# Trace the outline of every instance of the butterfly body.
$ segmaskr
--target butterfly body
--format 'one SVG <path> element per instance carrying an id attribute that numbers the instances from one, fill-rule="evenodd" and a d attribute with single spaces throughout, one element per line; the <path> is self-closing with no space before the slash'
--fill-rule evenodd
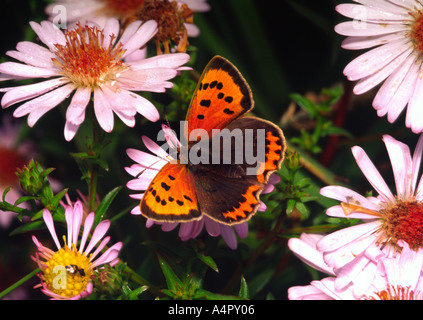
<path id="1" fill-rule="evenodd" d="M 238 70 L 228 60 L 217 56 L 211 60 L 204 70 L 193 96 L 187 115 L 186 139 L 188 143 L 180 148 L 178 154 L 178 161 L 166 164 L 155 177 L 146 191 L 141 202 L 141 214 L 156 221 L 173 222 L 183 222 L 201 219 L 203 215 L 224 224 L 231 225 L 247 221 L 257 210 L 260 204 L 259 197 L 271 174 L 280 168 L 286 147 L 282 130 L 267 120 L 244 115 L 254 107 L 250 88 Z"/>

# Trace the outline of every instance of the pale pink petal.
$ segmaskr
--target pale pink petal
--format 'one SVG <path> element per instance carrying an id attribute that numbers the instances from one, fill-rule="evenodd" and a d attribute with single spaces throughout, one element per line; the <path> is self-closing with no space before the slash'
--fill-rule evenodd
<path id="1" fill-rule="evenodd" d="M 30 127 L 34 126 L 37 121 L 47 112 L 55 107 L 67 98 L 75 88 L 73 84 L 68 84 L 47 93 L 32 100 L 25 103 L 16 109 L 13 114 L 16 117 L 20 117 L 24 116 L 29 113 L 28 120 L 28 124 Z"/>
<path id="2" fill-rule="evenodd" d="M 123 44 L 123 49 L 127 51 L 122 56 L 123 59 L 130 54 L 144 46 L 158 31 L 158 26 L 156 21 L 151 20 L 142 24 L 140 28 L 127 40 L 124 43 L 121 38 L 120 42 Z"/>
<path id="3" fill-rule="evenodd" d="M 128 25 L 125 29 L 122 35 L 119 40 L 119 43 L 123 44 L 129 41 L 129 39 L 135 35 L 135 34 L 139 29 L 143 21 L 137 20 Z"/>
<path id="4" fill-rule="evenodd" d="M 140 206 L 138 206 L 134 207 L 131 211 L 131 214 L 136 215 L 141 215 L 141 213 Z"/>
<path id="5" fill-rule="evenodd" d="M 342 186 L 327 186 L 320 189 L 320 194 L 326 197 L 334 199 L 343 202 L 352 204 L 376 211 L 377 213 L 381 208 L 379 205 L 350 189 Z"/>
<path id="6" fill-rule="evenodd" d="M 392 73 L 386 80 L 379 90 L 372 104 L 376 110 L 385 108 L 388 115 L 388 121 L 392 123 L 395 121 L 398 116 L 405 107 L 408 102 L 415 84 L 419 68 L 415 62 L 415 58 L 412 55 L 404 61 L 401 66 L 395 69 Z"/>
<path id="7" fill-rule="evenodd" d="M 31 21 L 30 24 L 31 27 L 38 36 L 41 41 L 48 46 L 51 51 L 55 52 L 56 49 L 55 44 L 66 45 L 66 39 L 62 31 L 50 21 L 42 21 L 41 24 Z"/>
<path id="8" fill-rule="evenodd" d="M 103 93 L 101 89 L 98 88 L 94 90 L 94 109 L 97 120 L 104 131 L 109 133 L 113 130 L 114 124 L 114 117 L 112 109 L 108 101 Z"/>
<path id="9" fill-rule="evenodd" d="M 66 141 L 71 141 L 74 137 L 80 126 L 81 125 L 75 125 L 69 122 L 65 122 L 64 132 L 64 136 Z"/>
<path id="10" fill-rule="evenodd" d="M 350 81 L 354 81 L 359 79 L 364 78 L 380 70 L 386 66 L 403 52 L 408 52 L 407 56 L 411 51 L 405 40 L 402 39 L 394 42 L 390 42 L 384 45 L 380 46 L 365 53 L 356 58 L 347 65 L 344 70 L 344 73 Z"/>
<path id="11" fill-rule="evenodd" d="M 416 82 L 414 86 L 414 90 L 409 101 L 406 117 L 406 127 L 411 128 L 414 133 L 419 133 L 423 131 L 423 108 L 421 107 L 423 104 L 423 77 L 418 76 Z"/>
<path id="12" fill-rule="evenodd" d="M 159 157 L 165 159 L 168 157 L 168 153 L 165 152 L 162 148 L 149 138 L 146 136 L 142 136 L 142 140 L 144 144 L 149 150 L 150 151 L 155 154 Z"/>
<path id="13" fill-rule="evenodd" d="M 155 68 L 149 69 L 136 70 L 128 69 L 122 73 L 118 79 L 119 85 L 124 89 L 134 91 L 148 91 L 160 93 L 165 92 L 166 88 L 170 88 L 174 85 L 167 80 L 174 78 L 177 74 L 176 70 L 169 68 Z"/>
<path id="14" fill-rule="evenodd" d="M 2 98 L 1 103 L 3 108 L 6 108 L 14 104 L 30 99 L 34 98 L 52 90 L 68 82 L 63 78 L 57 78 L 33 84 L 20 86 L 11 88 L 4 88 L 0 89 L 0 91 L 7 91 Z"/>
<path id="15" fill-rule="evenodd" d="M 392 12 L 388 10 L 382 10 L 379 8 L 366 7 L 361 5 L 351 4 L 341 4 L 336 6 L 336 11 L 345 16 L 351 18 L 355 19 L 359 19 L 363 21 L 368 21 L 376 23 L 379 22 L 385 22 L 390 24 L 394 23 L 403 24 L 405 19 L 406 20 L 410 18 L 406 11 L 400 12 Z"/>
<path id="16" fill-rule="evenodd" d="M 165 222 L 161 224 L 161 227 L 162 231 L 167 232 L 169 232 L 175 229 L 179 224 L 178 222 L 170 223 Z"/>
<path id="17" fill-rule="evenodd" d="M 244 239 L 247 237 L 248 233 L 248 222 L 243 222 L 245 223 L 236 224 L 234 227 L 235 230 L 239 237 L 239 238 Z"/>
<path id="18" fill-rule="evenodd" d="M 210 10 L 210 6 L 207 2 L 207 0 L 177 0 L 178 3 L 181 4 L 185 3 L 190 9 L 196 12 L 205 12 Z"/>
<path id="19" fill-rule="evenodd" d="M 292 238 L 288 240 L 288 246 L 291 251 L 301 260 L 315 269 L 328 274 L 334 275 L 333 269 L 326 264 L 323 259 L 323 256 L 321 252 L 317 251 L 316 244 L 307 243 L 301 239 L 296 238 Z"/>
<path id="20" fill-rule="evenodd" d="M 43 212 L 43 218 L 48 229 L 57 247 L 57 249 L 60 249 L 61 247 L 55 230 L 54 223 L 51 213 L 46 209 L 44 209 Z"/>
<path id="21" fill-rule="evenodd" d="M 317 244 L 317 249 L 322 252 L 335 250 L 339 248 L 366 236 L 370 234 L 379 229 L 381 222 L 379 221 L 375 221 L 356 225 L 343 229 L 334 232 L 326 236 L 320 240 Z"/>
<path id="22" fill-rule="evenodd" d="M 5 62 L 0 64 L 0 73 L 1 73 L 15 77 L 30 78 L 48 78 L 54 76 L 61 76 L 58 70 L 50 68 L 44 68 L 32 66 L 14 62 Z"/>
<path id="23" fill-rule="evenodd" d="M 237 239 L 235 233 L 235 232 L 232 227 L 225 225 L 221 225 L 221 235 L 224 240 L 230 249 L 236 250 L 237 246 Z"/>
<path id="24" fill-rule="evenodd" d="M 205 222 L 204 220 L 206 230 L 209 235 L 213 237 L 216 237 L 220 235 L 221 234 L 221 230 L 220 225 L 219 223 L 207 217 L 204 217 Z"/>
<path id="25" fill-rule="evenodd" d="M 142 115 L 147 119 L 154 122 L 159 120 L 160 116 L 159 112 L 153 104 L 148 100 L 141 96 L 129 91 L 125 90 L 121 90 L 119 93 L 115 93 L 114 99 L 115 107 L 112 108 L 116 113 L 126 111 L 123 113 L 128 114 L 128 113 L 125 109 L 129 111 L 129 115 L 138 113 Z"/>
<path id="26" fill-rule="evenodd" d="M 412 171 L 412 161 L 410 151 L 408 146 L 403 143 L 396 140 L 388 135 L 384 135 L 383 140 L 385 143 L 390 159 L 394 175 L 396 187 L 397 192 L 396 193 L 399 200 L 404 200 L 408 199 L 412 197 L 414 193 L 413 187 L 411 183 Z"/>
<path id="27" fill-rule="evenodd" d="M 79 87 L 76 91 L 66 112 L 66 121 L 74 125 L 81 125 L 85 118 L 85 111 L 91 97 L 91 89 L 87 88 Z"/>
<path id="28" fill-rule="evenodd" d="M 412 167 L 412 179 L 411 183 L 414 195 L 417 195 L 418 191 L 416 192 L 416 185 L 418 177 L 421 162 L 423 155 L 423 134 L 420 134 L 419 138 L 414 151 L 412 162 L 413 162 Z"/>
<path id="29" fill-rule="evenodd" d="M 190 56 L 185 53 L 172 53 L 170 54 L 164 54 L 133 62 L 129 64 L 133 70 L 151 69 L 162 68 L 171 68 L 175 69 L 185 64 L 190 60 Z"/>
<path id="30" fill-rule="evenodd" d="M 120 27 L 119 22 L 117 19 L 113 18 L 109 18 L 106 23 L 106 24 L 103 29 L 104 39 L 103 45 L 106 49 L 107 48 L 115 43 L 119 34 Z"/>
<path id="31" fill-rule="evenodd" d="M 403 24 L 389 24 L 375 23 L 363 21 L 346 21 L 348 22 L 343 22 L 335 26 L 335 30 L 338 34 L 346 36 L 372 36 L 404 31 L 406 30 L 407 26 Z"/>
<path id="32" fill-rule="evenodd" d="M 325 293 L 319 288 L 313 285 L 309 285 L 305 286 L 298 286 L 290 287 L 288 290 L 288 299 L 291 300 L 333 300 L 334 298 L 330 296 Z"/>
<path id="33" fill-rule="evenodd" d="M 358 37 L 348 37 L 344 39 L 341 45 L 342 49 L 353 50 L 360 50 L 378 46 L 391 42 L 406 38 L 406 32 L 396 32 L 398 33 L 380 35 L 376 36 L 362 37 L 356 36 Z"/>
<path id="34" fill-rule="evenodd" d="M 37 49 L 33 48 L 31 49 L 35 49 L 35 52 L 26 52 L 28 46 L 26 43 L 23 47 L 25 47 L 25 52 L 17 51 L 7 51 L 6 54 L 7 55 L 26 64 L 36 67 L 51 69 L 56 68 L 52 60 L 56 56 L 48 50 L 44 48 L 39 46 L 40 47 L 46 51 L 42 52 L 43 56 L 36 55 Z M 26 42 L 35 46 L 39 45 L 34 44 L 30 42 Z M 21 45 L 19 46 L 18 42 L 17 49 L 23 46 Z"/>
<path id="35" fill-rule="evenodd" d="M 357 164 L 369 182 L 378 193 L 381 197 L 382 196 L 387 203 L 395 203 L 395 198 L 387 185 L 385 181 L 377 169 L 362 148 L 356 146 L 351 149 L 356 160 Z"/>
<path id="36" fill-rule="evenodd" d="M 94 223 L 95 218 L 95 214 L 94 212 L 90 212 L 92 213 L 88 214 L 85 220 L 84 224 L 83 233 L 80 244 L 79 251 L 81 254 L 84 252 L 84 248 L 88 238 L 89 234 Z"/>
<path id="37" fill-rule="evenodd" d="M 157 170 L 162 169 L 163 165 L 167 163 L 167 161 L 157 157 L 145 152 L 138 150 L 130 148 L 126 150 L 128 157 L 137 163 L 141 164 L 144 168 L 157 169 Z"/>
<path id="38" fill-rule="evenodd" d="M 103 238 L 101 242 L 97 247 L 95 251 L 90 255 L 90 261 L 95 261 L 95 257 L 100 253 L 110 240 L 110 236 L 106 236 L 108 237 Z"/>
<path id="39" fill-rule="evenodd" d="M 88 255 L 94 247 L 103 237 L 109 228 L 110 226 L 110 221 L 108 220 L 104 220 L 99 223 L 98 224 L 94 231 L 91 239 L 87 247 L 84 251 L 84 255 Z"/>

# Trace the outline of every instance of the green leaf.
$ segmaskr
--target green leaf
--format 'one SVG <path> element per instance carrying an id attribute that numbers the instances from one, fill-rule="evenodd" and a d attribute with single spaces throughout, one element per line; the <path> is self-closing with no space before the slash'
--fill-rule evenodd
<path id="1" fill-rule="evenodd" d="M 241 277 L 241 284 L 239 292 L 239 296 L 242 298 L 249 299 L 249 292 L 248 288 L 247 283 L 244 277 Z"/>
<path id="2" fill-rule="evenodd" d="M 10 235 L 16 235 L 36 230 L 41 229 L 44 224 L 44 221 L 40 220 L 38 220 L 36 221 L 27 223 L 17 228 L 10 233 Z"/>
<path id="3" fill-rule="evenodd" d="M 131 300 L 137 300 L 139 295 L 145 291 L 148 290 L 148 286 L 142 286 L 137 288 L 133 290 L 131 290 L 127 284 L 126 284 L 122 286 L 122 291 L 126 299 Z"/>
<path id="4" fill-rule="evenodd" d="M 165 260 L 165 259 L 158 254 L 157 255 L 160 266 L 165 277 L 168 289 L 172 290 L 176 290 L 181 281 L 178 277 L 174 272 L 170 266 Z"/>
<path id="5" fill-rule="evenodd" d="M 213 259 L 212 257 L 203 255 L 204 254 L 197 253 L 197 257 L 203 262 L 216 272 L 219 273 L 219 271 L 217 265 Z"/>
<path id="6" fill-rule="evenodd" d="M 122 188 L 122 186 L 118 186 L 105 195 L 98 207 L 95 213 L 95 224 L 97 224 L 101 221 L 109 207 L 112 202 Z"/>

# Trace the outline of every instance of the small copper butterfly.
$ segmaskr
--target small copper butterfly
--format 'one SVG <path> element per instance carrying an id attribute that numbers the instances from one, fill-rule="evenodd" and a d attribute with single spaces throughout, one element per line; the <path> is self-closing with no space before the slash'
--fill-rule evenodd
<path id="1" fill-rule="evenodd" d="M 216 56 L 207 65 L 200 78 L 192 98 L 186 117 L 186 122 L 188 127 L 185 131 L 187 136 L 196 131 L 204 132 L 213 142 L 213 147 L 226 144 L 227 148 L 212 149 L 210 144 L 209 154 L 199 163 L 194 163 L 189 158 L 184 162 L 180 156 L 176 163 L 167 163 L 152 180 L 141 201 L 141 214 L 155 221 L 168 222 L 185 222 L 201 219 L 203 214 L 222 224 L 232 225 L 244 222 L 254 215 L 260 204 L 259 196 L 267 182 L 270 174 L 279 169 L 284 158 L 286 143 L 282 130 L 271 122 L 245 114 L 253 109 L 254 104 L 251 91 L 248 84 L 235 66 L 223 57 Z M 257 163 L 253 164 L 246 156 L 246 150 L 255 150 Z M 190 141 L 185 146 L 188 155 L 200 140 Z M 245 153 L 240 159 L 234 150 L 241 144 Z M 215 144 L 217 133 L 223 131 L 232 133 L 227 137 L 220 135 L 217 144 Z M 253 174 L 247 172 L 257 167 Z M 229 159 L 224 153 L 230 151 Z M 263 157 L 257 157 L 261 150 Z M 240 136 L 244 140 L 237 140 Z"/>

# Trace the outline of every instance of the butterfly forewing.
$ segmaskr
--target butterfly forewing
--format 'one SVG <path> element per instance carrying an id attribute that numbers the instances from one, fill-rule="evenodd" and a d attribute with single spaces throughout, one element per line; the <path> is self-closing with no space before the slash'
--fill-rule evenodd
<path id="1" fill-rule="evenodd" d="M 152 181 L 144 194 L 141 204 L 141 213 L 148 218 L 158 221 L 184 221 L 196 219 L 200 217 L 195 189 L 194 177 L 185 165 L 175 164 L 168 163 L 161 169 Z"/>
<path id="2" fill-rule="evenodd" d="M 253 101 L 251 91 L 245 80 L 237 69 L 229 61 L 216 55 L 209 63 L 204 70 L 192 99 L 187 115 L 188 129 L 188 133 L 193 130 L 198 128 L 203 129 L 210 134 L 212 130 L 226 127 L 231 122 L 235 119 L 244 114 L 253 108 Z"/>

